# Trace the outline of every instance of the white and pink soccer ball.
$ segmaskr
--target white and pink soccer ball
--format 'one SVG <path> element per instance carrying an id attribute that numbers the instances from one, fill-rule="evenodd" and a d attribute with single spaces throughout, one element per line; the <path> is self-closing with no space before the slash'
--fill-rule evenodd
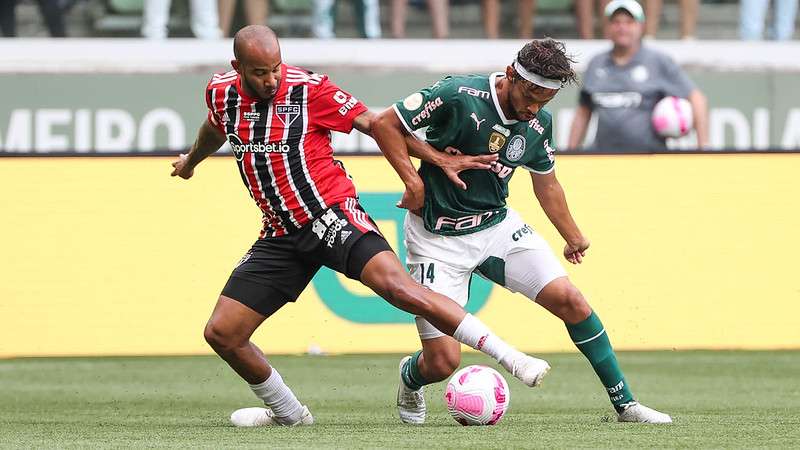
<path id="1" fill-rule="evenodd" d="M 693 114 L 690 103 L 687 99 L 672 96 L 668 96 L 660 100 L 655 106 L 652 115 L 652 124 L 657 134 L 666 138 L 677 138 L 687 135 L 693 127 Z"/>
<path id="2" fill-rule="evenodd" d="M 506 381 L 497 371 L 489 367 L 481 365 L 470 365 L 454 373 L 448 382 L 445 394 L 445 401 L 449 412 L 456 421 L 465 426 L 472 425 L 494 425 L 503 417 L 508 408 L 510 400 L 510 391 Z"/>

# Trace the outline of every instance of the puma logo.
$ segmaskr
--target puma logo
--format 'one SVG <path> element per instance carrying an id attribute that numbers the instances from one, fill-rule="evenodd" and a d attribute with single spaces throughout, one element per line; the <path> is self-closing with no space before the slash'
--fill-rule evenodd
<path id="1" fill-rule="evenodd" d="M 476 131 L 479 131 L 481 123 L 487 119 L 478 120 L 478 118 L 475 112 L 472 112 L 470 116 L 476 123 Z"/>

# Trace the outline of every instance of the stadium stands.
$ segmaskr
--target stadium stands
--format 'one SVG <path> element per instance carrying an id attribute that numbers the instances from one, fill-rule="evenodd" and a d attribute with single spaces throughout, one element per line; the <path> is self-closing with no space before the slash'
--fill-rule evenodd
<path id="1" fill-rule="evenodd" d="M 141 23 L 142 0 L 78 0 L 66 17 L 69 36 L 116 36 L 129 37 L 138 36 Z M 698 39 L 738 39 L 739 3 L 731 0 L 704 0 L 700 6 L 697 34 Z M 578 38 L 571 0 L 538 0 L 535 21 L 535 36 L 549 35 L 564 38 Z M 311 20 L 310 16 L 311 0 L 271 0 L 269 23 L 285 37 L 306 37 L 310 35 Z M 483 34 L 480 17 L 480 6 L 477 0 L 456 2 L 450 9 L 451 38 L 482 38 Z M 46 36 L 46 31 L 34 2 L 22 1 L 18 8 L 18 27 L 20 36 Z M 667 1 L 664 5 L 658 39 L 673 39 L 679 37 L 679 9 L 676 1 Z M 429 16 L 426 9 L 411 7 L 408 12 L 407 36 L 417 38 L 430 38 Z M 170 26 L 173 36 L 188 37 L 192 34 L 189 29 L 187 0 L 176 0 L 173 4 L 173 11 Z M 357 27 L 349 5 L 341 3 L 337 21 L 337 37 L 357 37 Z M 502 37 L 514 37 L 517 31 L 513 25 L 516 8 L 502 8 L 501 33 Z M 390 12 L 389 1 L 383 0 L 381 4 L 382 21 L 386 26 Z"/>

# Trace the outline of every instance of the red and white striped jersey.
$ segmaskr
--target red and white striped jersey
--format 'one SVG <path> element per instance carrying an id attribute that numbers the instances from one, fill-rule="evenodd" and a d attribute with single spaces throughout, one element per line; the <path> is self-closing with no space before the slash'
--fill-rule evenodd
<path id="1" fill-rule="evenodd" d="M 263 228 L 260 237 L 275 237 L 293 233 L 322 214 L 325 209 L 357 195 L 355 187 L 340 162 L 333 159 L 330 131 L 351 132 L 355 117 L 368 110 L 361 102 L 329 81 L 326 76 L 283 64 L 281 68 L 281 79 L 278 91 L 270 102 L 248 96 L 242 87 L 240 75 L 234 71 L 214 75 L 205 90 L 209 122 L 226 135 L 238 165 L 242 179 L 250 194 L 263 213 Z"/>

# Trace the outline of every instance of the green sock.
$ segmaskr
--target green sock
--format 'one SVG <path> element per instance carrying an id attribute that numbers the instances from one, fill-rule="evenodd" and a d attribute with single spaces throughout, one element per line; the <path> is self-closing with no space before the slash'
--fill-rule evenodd
<path id="1" fill-rule="evenodd" d="M 421 375 L 418 364 L 419 357 L 422 353 L 422 349 L 413 355 L 403 366 L 401 370 L 401 378 L 408 389 L 417 390 L 424 386 L 431 383 Z"/>
<path id="2" fill-rule="evenodd" d="M 572 325 L 566 324 L 568 332 L 573 342 L 589 361 L 607 391 L 611 401 L 617 411 L 621 411 L 626 404 L 634 400 L 630 389 L 620 368 L 606 332 L 598 316 L 593 311 L 590 316 L 582 322 Z"/>

